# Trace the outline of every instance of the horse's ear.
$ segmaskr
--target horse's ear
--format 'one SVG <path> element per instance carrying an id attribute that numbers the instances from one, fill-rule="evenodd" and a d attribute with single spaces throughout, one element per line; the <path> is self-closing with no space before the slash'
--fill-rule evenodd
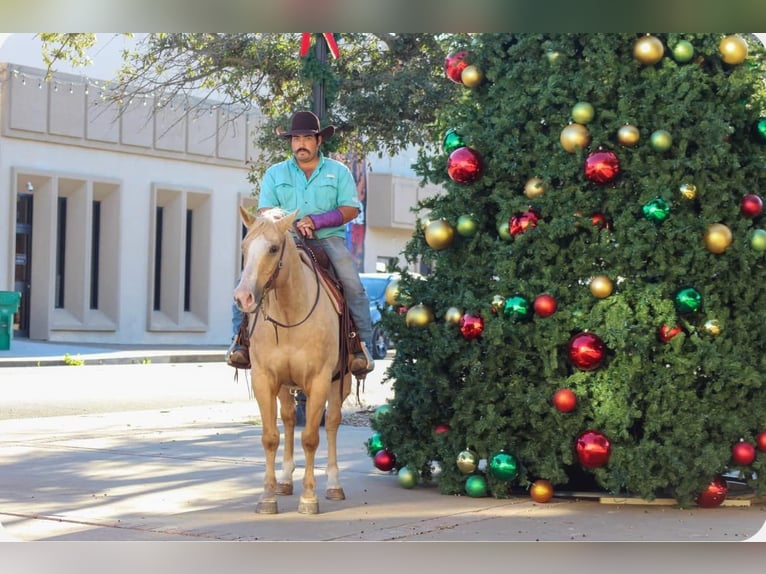
<path id="1" fill-rule="evenodd" d="M 282 232 L 288 231 L 292 226 L 298 214 L 298 210 L 297 209 L 291 213 L 287 214 L 276 221 L 279 228 Z"/>
<path id="2" fill-rule="evenodd" d="M 250 228 L 255 220 L 255 216 L 247 209 L 244 206 L 240 205 L 239 210 L 242 221 L 246 227 Z"/>

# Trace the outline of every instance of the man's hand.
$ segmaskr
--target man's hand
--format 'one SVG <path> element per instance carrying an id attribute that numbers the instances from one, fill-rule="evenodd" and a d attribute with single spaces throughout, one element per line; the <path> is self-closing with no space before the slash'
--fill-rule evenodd
<path id="1" fill-rule="evenodd" d="M 314 238 L 314 223 L 310 217 L 306 216 L 301 219 L 296 223 L 296 227 L 303 237 L 308 238 Z"/>

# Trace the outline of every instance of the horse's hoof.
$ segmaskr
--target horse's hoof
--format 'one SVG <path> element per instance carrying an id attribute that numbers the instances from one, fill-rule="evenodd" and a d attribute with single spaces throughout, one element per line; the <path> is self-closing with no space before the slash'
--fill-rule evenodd
<path id="1" fill-rule="evenodd" d="M 267 500 L 265 501 L 259 501 L 256 506 L 256 513 L 261 514 L 278 514 L 277 504 L 276 500 Z"/>
<path id="2" fill-rule="evenodd" d="M 318 501 L 303 501 L 299 501 L 298 512 L 302 514 L 319 514 L 319 506 Z"/>
<path id="3" fill-rule="evenodd" d="M 345 494 L 342 487 L 337 487 L 333 488 L 328 488 L 325 494 L 325 498 L 329 500 L 345 500 Z"/>
<path id="4" fill-rule="evenodd" d="M 293 495 L 293 483 L 277 483 L 275 490 L 275 494 L 280 495 Z"/>

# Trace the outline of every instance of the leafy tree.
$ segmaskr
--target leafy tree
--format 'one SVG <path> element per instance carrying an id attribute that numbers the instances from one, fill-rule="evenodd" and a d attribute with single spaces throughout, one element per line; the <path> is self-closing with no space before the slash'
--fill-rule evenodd
<path id="1" fill-rule="evenodd" d="M 250 110 L 261 111 L 266 121 L 257 135 L 259 146 L 267 152 L 264 162 L 254 167 L 253 182 L 262 167 L 284 152 L 284 146 L 273 137 L 274 128 L 285 127 L 295 109 L 312 109 L 312 87 L 315 82 L 324 82 L 327 114 L 323 121 L 337 126 L 340 136 L 328 141 L 327 151 L 353 151 L 363 156 L 371 153 L 394 155 L 408 146 L 428 146 L 438 137 L 433 131 L 435 114 L 448 96 L 441 81 L 445 49 L 467 42 L 466 35 L 400 34 L 335 34 L 341 57 L 324 62 L 318 59 L 313 47 L 305 58 L 298 57 L 302 34 L 248 33 L 154 33 L 144 36 L 134 50 L 124 55 L 124 66 L 110 88 L 110 97 L 118 101 L 148 95 L 166 103 L 178 97 L 193 99 L 199 107 L 215 101 L 232 108 L 232 119 Z M 95 34 L 42 34 L 45 61 L 52 71 L 59 60 L 68 60 L 79 65 L 87 65 L 87 50 L 97 42 Z"/>
<path id="2" fill-rule="evenodd" d="M 497 453 L 511 454 L 518 472 L 510 482 L 480 465 L 473 472 L 485 476 L 492 496 L 503 497 L 542 478 L 559 488 L 592 488 L 644 497 L 672 496 L 683 505 L 690 504 L 719 473 L 734 472 L 760 493 L 766 488 L 766 454 L 760 451 L 752 464 L 737 464 L 731 447 L 741 440 L 754 444 L 766 427 L 765 281 L 763 214 L 741 211 L 743 196 L 763 194 L 766 159 L 763 45 L 748 36 L 717 34 L 656 34 L 661 58 L 655 62 L 633 49 L 650 41 L 638 34 L 482 34 L 474 37 L 464 61 L 483 72 L 484 80 L 473 89 L 442 78 L 442 90 L 451 94 L 448 104 L 438 109 L 436 123 L 445 144 L 450 129 L 483 160 L 477 180 L 447 171 L 456 164 L 445 151 L 422 155 L 416 169 L 424 178 L 445 186 L 449 193 L 422 202 L 420 226 L 404 252 L 409 261 L 424 261 L 433 271 L 424 282 L 405 275 L 390 295 L 401 308 L 383 316 L 398 351 L 386 376 L 395 382 L 390 411 L 374 419 L 373 428 L 398 462 L 431 477 L 437 460 L 442 469 L 437 482 L 444 493 L 465 495 L 467 475 L 455 462 L 462 451 L 491 463 Z M 579 457 L 574 445 L 587 429 L 609 440 L 605 465 Z M 748 54 L 743 62 L 726 63 L 723 37 L 745 40 Z M 576 407 L 568 413 L 555 408 L 551 397 L 562 387 L 576 393 Z M 554 314 L 544 317 L 534 311 L 534 300 L 548 293 L 558 305 Z M 605 347 L 572 345 L 575 334 L 596 334 Z M 471 316 L 484 320 L 480 337 L 461 332 Z M 460 216 L 475 218 L 476 234 L 455 232 Z M 569 135 L 575 118 L 584 126 L 588 140 Z M 673 338 L 657 335 L 662 326 L 679 329 Z M 601 357 L 595 367 L 581 360 L 593 352 Z M 609 278 L 594 295 L 594 277 Z M 433 432 L 444 423 L 451 427 L 448 433 Z"/>

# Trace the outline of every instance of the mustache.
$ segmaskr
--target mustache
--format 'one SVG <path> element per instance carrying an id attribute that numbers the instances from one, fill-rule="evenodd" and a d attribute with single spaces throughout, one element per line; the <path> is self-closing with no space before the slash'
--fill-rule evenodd
<path id="1" fill-rule="evenodd" d="M 295 153 L 297 153 L 303 151 L 310 153 L 308 149 L 304 148 L 300 148 L 295 151 Z"/>

